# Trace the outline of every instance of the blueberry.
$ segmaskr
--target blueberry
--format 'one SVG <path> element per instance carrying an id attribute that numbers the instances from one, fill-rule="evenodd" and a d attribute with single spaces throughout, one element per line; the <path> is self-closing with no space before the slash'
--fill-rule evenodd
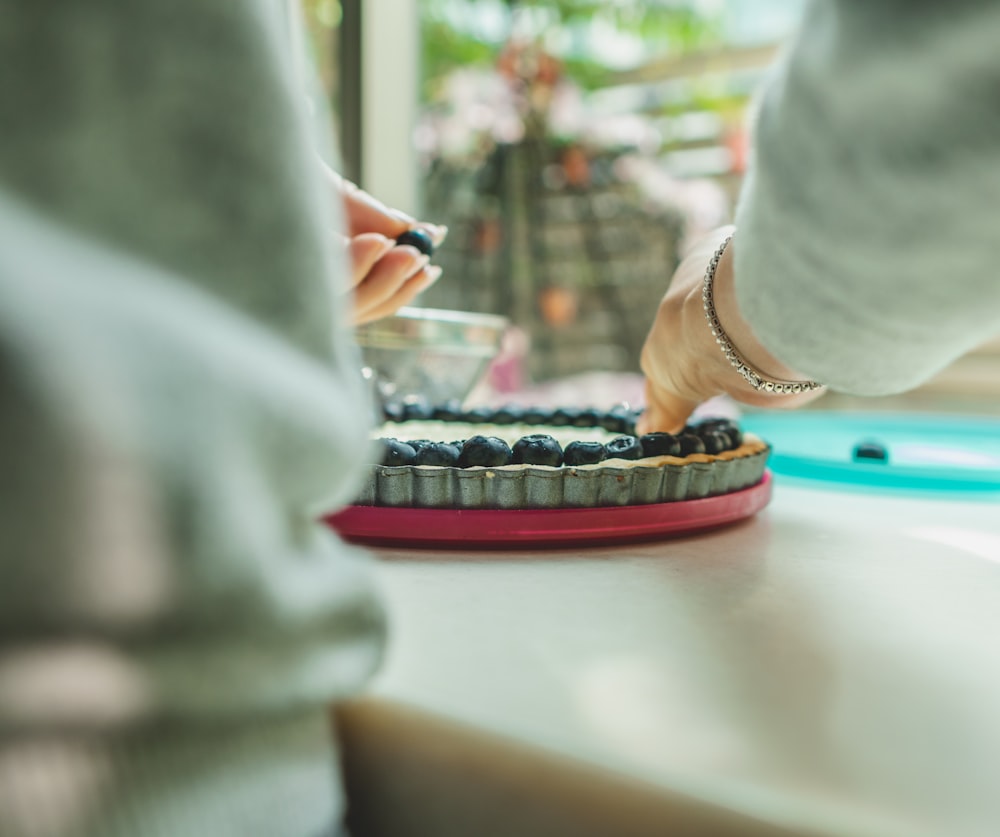
<path id="1" fill-rule="evenodd" d="M 458 465 L 460 451 L 457 447 L 441 442 L 432 442 L 417 450 L 414 465 L 454 466 Z"/>
<path id="2" fill-rule="evenodd" d="M 461 412 L 460 420 L 471 423 L 492 423 L 493 416 L 495 411 L 492 407 L 480 406 Z"/>
<path id="3" fill-rule="evenodd" d="M 433 441 L 426 439 L 418 439 L 416 440 L 406 440 L 406 444 L 410 446 L 418 453 L 425 447 L 435 444 Z"/>
<path id="4" fill-rule="evenodd" d="M 865 460 L 887 463 L 889 458 L 887 448 L 879 442 L 869 441 L 857 444 L 854 448 L 852 453 L 854 461 Z"/>
<path id="5" fill-rule="evenodd" d="M 381 464 L 388 466 L 403 466 L 413 464 L 416 456 L 416 450 L 409 444 L 393 438 L 384 438 L 379 440 L 382 446 Z"/>
<path id="6" fill-rule="evenodd" d="M 552 426 L 575 426 L 576 421 L 582 412 L 579 408 L 571 407 L 564 407 L 553 410 L 550 422 Z"/>
<path id="7" fill-rule="evenodd" d="M 685 457 L 696 453 L 701 454 L 705 453 L 705 445 L 701 438 L 691 433 L 682 433 L 677 437 L 680 447 L 680 456 Z"/>
<path id="8" fill-rule="evenodd" d="M 524 422 L 525 410 L 521 407 L 517 405 L 504 405 L 495 411 L 492 420 L 494 424 L 501 425 L 507 425 L 520 423 Z"/>
<path id="9" fill-rule="evenodd" d="M 433 255 L 435 249 L 433 239 L 425 232 L 418 229 L 412 229 L 406 231 L 396 238 L 397 245 L 407 245 L 413 247 L 423 254 L 429 256 Z"/>
<path id="10" fill-rule="evenodd" d="M 742 432 L 736 422 L 729 419 L 709 419 L 702 422 L 697 426 L 696 432 L 699 436 L 709 432 L 722 432 L 726 434 L 730 441 L 732 450 L 738 447 L 742 444 Z"/>
<path id="11" fill-rule="evenodd" d="M 518 464 L 525 464 L 551 466 L 559 466 L 563 460 L 563 451 L 560 445 L 552 436 L 543 434 L 533 434 L 521 438 L 513 445 L 513 463 Z"/>
<path id="12" fill-rule="evenodd" d="M 709 431 L 702 433 L 700 437 L 703 443 L 706 454 L 716 455 L 731 448 L 729 436 L 725 433 L 720 431 Z"/>
<path id="13" fill-rule="evenodd" d="M 627 433 L 631 428 L 630 416 L 628 412 L 621 408 L 614 408 L 601 416 L 598 423 L 599 426 L 608 431 L 614 433 Z"/>
<path id="14" fill-rule="evenodd" d="M 403 421 L 403 408 L 401 404 L 393 402 L 383 403 L 382 408 L 383 414 L 386 421 L 397 423 Z"/>
<path id="15" fill-rule="evenodd" d="M 531 407 L 524 410 L 522 422 L 526 424 L 531 425 L 551 425 L 554 411 L 548 408 L 536 407 Z"/>
<path id="16" fill-rule="evenodd" d="M 426 401 L 418 400 L 404 402 L 402 406 L 403 421 L 425 421 L 431 419 L 433 414 L 433 409 Z"/>
<path id="17" fill-rule="evenodd" d="M 643 449 L 639 439 L 634 436 L 620 436 L 604 444 L 609 458 L 616 458 L 630 460 L 635 460 L 643 458 Z"/>
<path id="18" fill-rule="evenodd" d="M 476 435 L 467 440 L 462 447 L 459 462 L 459 467 L 496 467 L 511 464 L 512 452 L 508 444 L 499 438 Z"/>
<path id="19" fill-rule="evenodd" d="M 679 456 L 681 447 L 676 437 L 669 433 L 661 432 L 655 432 L 649 434 L 643 435 L 640 440 L 644 456 L 648 457 L 659 456 Z"/>
<path id="20" fill-rule="evenodd" d="M 607 457 L 605 446 L 598 442 L 575 441 L 568 444 L 564 451 L 563 460 L 565 465 L 570 466 L 596 464 L 604 461 Z"/>
<path id="21" fill-rule="evenodd" d="M 582 410 L 572 425 L 579 427 L 595 427 L 600 426 L 600 422 L 603 416 L 602 412 L 594 408 L 587 408 Z"/>
<path id="22" fill-rule="evenodd" d="M 438 421 L 456 421 L 460 419 L 462 415 L 462 408 L 460 402 L 456 400 L 450 400 L 442 404 L 436 405 L 433 409 L 431 415 L 432 419 Z"/>

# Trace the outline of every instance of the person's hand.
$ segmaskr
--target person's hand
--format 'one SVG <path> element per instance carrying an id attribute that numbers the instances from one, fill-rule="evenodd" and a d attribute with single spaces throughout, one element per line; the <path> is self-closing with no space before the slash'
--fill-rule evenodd
<path id="1" fill-rule="evenodd" d="M 641 364 L 645 379 L 646 408 L 636 424 L 638 433 L 679 431 L 699 404 L 715 396 L 724 394 L 749 405 L 776 408 L 796 408 L 817 398 L 824 389 L 793 395 L 777 395 L 756 391 L 732 366 L 717 344 L 704 314 L 702 290 L 705 271 L 714 253 L 733 229 L 729 227 L 717 230 L 698 243 L 680 264 L 662 301 L 642 352 Z M 783 381 L 807 380 L 806 376 L 780 362 L 758 341 L 749 325 L 741 316 L 736 302 L 733 272 L 733 252 L 739 239 L 735 236 L 726 249 L 716 271 L 713 284 L 713 300 L 722 328 L 746 361 L 768 376 Z"/>
<path id="2" fill-rule="evenodd" d="M 429 258 L 410 245 L 397 246 L 395 239 L 407 230 L 419 229 L 428 234 L 436 247 L 442 243 L 447 232 L 445 227 L 419 222 L 405 214 L 390 208 L 336 173 L 323 167 L 333 188 L 343 203 L 347 225 L 346 236 L 340 236 L 351 265 L 350 284 L 353 290 L 352 324 L 359 325 L 388 316 L 411 301 L 440 277 L 442 268 L 429 265 Z"/>

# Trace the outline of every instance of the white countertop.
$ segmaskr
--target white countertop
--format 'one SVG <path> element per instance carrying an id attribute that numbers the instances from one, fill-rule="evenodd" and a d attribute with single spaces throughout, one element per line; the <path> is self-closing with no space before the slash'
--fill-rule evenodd
<path id="1" fill-rule="evenodd" d="M 778 478 L 772 505 L 753 519 L 712 533 L 640 545 L 525 552 L 456 552 L 377 550 L 393 628 L 387 661 L 373 689 L 377 695 L 603 767 L 649 785 L 687 794 L 779 825 L 829 834 L 1000 834 L 1000 503 L 946 501 L 819 490 L 787 484 Z"/>

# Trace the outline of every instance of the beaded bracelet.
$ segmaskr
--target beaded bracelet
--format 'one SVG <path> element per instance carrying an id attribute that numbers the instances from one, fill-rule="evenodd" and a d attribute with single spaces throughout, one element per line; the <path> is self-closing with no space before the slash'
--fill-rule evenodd
<path id="1" fill-rule="evenodd" d="M 730 363 L 755 390 L 775 394 L 797 394 L 818 389 L 824 385 L 814 381 L 780 381 L 769 378 L 746 361 L 737 350 L 722 328 L 715 309 L 713 298 L 713 281 L 721 258 L 732 237 L 728 236 L 714 254 L 705 272 L 702 297 L 705 315 L 716 341 Z"/>

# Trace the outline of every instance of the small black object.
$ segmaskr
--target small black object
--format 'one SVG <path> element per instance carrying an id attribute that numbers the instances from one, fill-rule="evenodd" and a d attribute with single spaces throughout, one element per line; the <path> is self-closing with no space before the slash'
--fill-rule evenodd
<path id="1" fill-rule="evenodd" d="M 458 421 L 462 415 L 462 408 L 460 403 L 456 400 L 450 400 L 433 408 L 431 416 L 433 420 L 440 421 Z"/>
<path id="2" fill-rule="evenodd" d="M 708 419 L 697 425 L 695 429 L 696 435 L 704 436 L 708 432 L 724 432 L 729 439 L 733 450 L 742 444 L 742 433 L 737 423 L 730 419 L 718 418 L 720 419 Z"/>
<path id="3" fill-rule="evenodd" d="M 402 405 L 396 402 L 390 402 L 382 404 L 382 409 L 385 420 L 391 422 L 402 422 L 404 413 Z"/>
<path id="4" fill-rule="evenodd" d="M 494 412 L 494 408 L 485 406 L 480 406 L 461 412 L 460 421 L 471 423 L 487 424 L 492 423 Z"/>
<path id="5" fill-rule="evenodd" d="M 643 448 L 638 438 L 634 436 L 620 436 L 606 443 L 605 446 L 608 458 L 617 458 L 629 460 L 637 460 L 644 457 Z"/>
<path id="6" fill-rule="evenodd" d="M 580 413 L 573 423 L 573 426 L 580 427 L 598 427 L 604 415 L 602 412 L 594 408 L 584 408 Z"/>
<path id="7" fill-rule="evenodd" d="M 393 438 L 384 438 L 379 440 L 382 446 L 382 451 L 381 464 L 388 466 L 403 466 L 412 465 L 416 457 L 416 450 L 409 444 Z"/>
<path id="8" fill-rule="evenodd" d="M 889 458 L 887 449 L 880 443 L 872 441 L 868 442 L 862 442 L 856 445 L 853 450 L 853 458 L 855 461 L 864 460 L 885 463 L 887 463 Z"/>
<path id="9" fill-rule="evenodd" d="M 680 447 L 680 456 L 685 457 L 694 453 L 702 454 L 706 452 L 705 444 L 700 437 L 691 433 L 683 433 L 677 437 Z"/>
<path id="10" fill-rule="evenodd" d="M 681 448 L 679 441 L 673 434 L 662 432 L 654 432 L 640 437 L 641 446 L 645 457 L 664 456 L 679 456 Z"/>
<path id="11" fill-rule="evenodd" d="M 571 407 L 562 407 L 552 411 L 550 422 L 552 426 L 574 426 L 577 419 L 583 411 L 579 408 Z"/>
<path id="12" fill-rule="evenodd" d="M 403 421 L 425 421 L 432 418 L 434 410 L 426 401 L 420 400 L 407 401 L 402 404 Z"/>
<path id="13" fill-rule="evenodd" d="M 525 413 L 524 408 L 517 405 L 505 405 L 496 409 L 493 415 L 492 422 L 497 425 L 510 425 L 524 422 Z"/>
<path id="14" fill-rule="evenodd" d="M 436 443 L 431 440 L 425 439 L 418 439 L 416 440 L 406 440 L 406 444 L 412 447 L 417 453 L 424 448 Z"/>
<path id="15" fill-rule="evenodd" d="M 520 438 L 513 446 L 513 463 L 549 466 L 559 466 L 563 460 L 563 451 L 561 446 L 552 436 L 544 434 L 534 434 Z"/>
<path id="16" fill-rule="evenodd" d="M 731 448 L 729 436 L 725 433 L 721 431 L 709 431 L 702 433 L 700 437 L 704 445 L 706 454 L 716 455 Z"/>
<path id="17" fill-rule="evenodd" d="M 634 422 L 629 411 L 621 407 L 617 407 L 610 410 L 602 416 L 599 421 L 599 426 L 610 432 L 631 435 L 635 435 L 630 431 L 634 430 Z"/>
<path id="18" fill-rule="evenodd" d="M 512 460 L 512 452 L 510 447 L 502 440 L 496 437 L 491 437 L 476 435 L 465 441 L 462 447 L 458 463 L 460 467 L 497 467 L 510 464 Z"/>
<path id="19" fill-rule="evenodd" d="M 522 422 L 529 425 L 551 425 L 553 417 L 553 410 L 546 408 L 534 406 L 534 407 L 526 408 L 523 413 Z"/>
<path id="20" fill-rule="evenodd" d="M 415 465 L 452 466 L 458 466 L 460 454 L 460 449 L 450 444 L 437 442 L 429 444 L 420 448 L 417 452 L 414 462 Z"/>
<path id="21" fill-rule="evenodd" d="M 604 445 L 598 442 L 575 441 L 568 444 L 564 450 L 563 459 L 564 465 L 573 466 L 597 464 L 607 459 L 607 452 Z"/>
<path id="22" fill-rule="evenodd" d="M 406 231 L 396 238 L 396 243 L 401 246 L 406 245 L 413 247 L 423 254 L 429 256 L 433 255 L 435 248 L 434 242 L 426 232 L 418 229 L 412 229 Z"/>

